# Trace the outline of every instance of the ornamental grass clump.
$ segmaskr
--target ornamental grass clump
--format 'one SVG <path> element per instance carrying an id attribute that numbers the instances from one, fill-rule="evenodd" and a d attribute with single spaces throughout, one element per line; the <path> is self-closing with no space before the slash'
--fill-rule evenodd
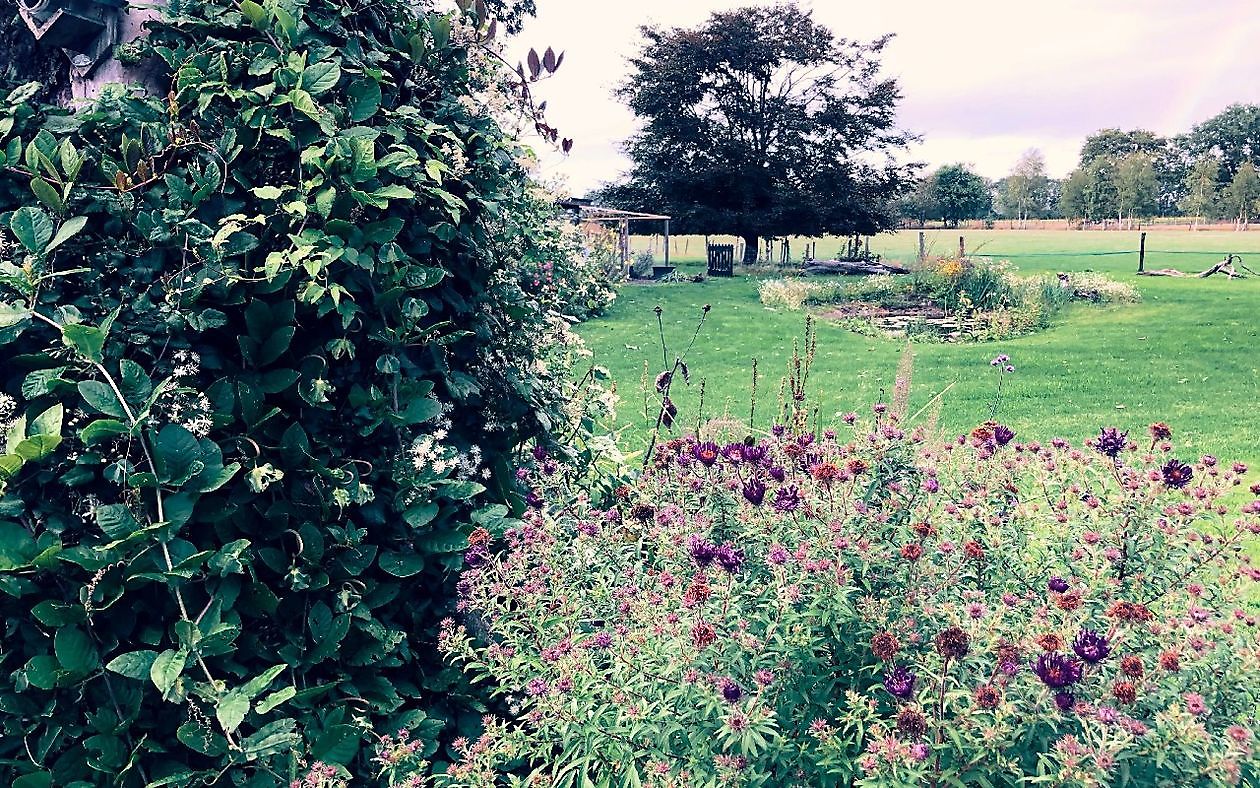
<path id="1" fill-rule="evenodd" d="M 993 421 L 940 446 L 877 406 L 873 419 L 832 431 L 779 428 L 721 445 L 684 437 L 657 444 L 639 480 L 601 502 L 565 484 L 563 470 L 536 464 L 520 473 L 536 503 L 517 525 L 481 536 L 489 545 L 460 581 L 462 623 L 447 621 L 441 643 L 452 660 L 510 700 L 516 719 L 496 724 L 477 761 L 516 759 L 555 785 L 960 785 L 1237 785 L 1260 780 L 1255 721 L 1260 695 L 1260 640 L 1254 601 L 1259 574 L 1242 547 L 1260 528 L 1260 486 L 1247 487 L 1246 467 L 1179 452 L 1166 425 L 1155 424 L 1149 449 L 1132 442 L 1117 427 L 1083 444 L 1026 441 Z"/>

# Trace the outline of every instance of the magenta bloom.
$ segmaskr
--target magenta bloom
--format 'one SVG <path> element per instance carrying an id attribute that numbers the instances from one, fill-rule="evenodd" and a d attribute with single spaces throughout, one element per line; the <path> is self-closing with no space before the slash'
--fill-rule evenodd
<path id="1" fill-rule="evenodd" d="M 1049 687 L 1057 689 L 1067 687 L 1081 680 L 1082 674 L 1081 664 L 1057 652 L 1047 652 L 1040 655 L 1034 662 L 1032 666 L 1033 672 Z"/>
<path id="2" fill-rule="evenodd" d="M 1122 432 L 1114 427 L 1104 427 L 1095 442 L 1096 449 L 1103 454 L 1114 459 L 1124 450 L 1127 444 L 1128 432 Z"/>
<path id="3" fill-rule="evenodd" d="M 794 484 L 777 490 L 774 499 L 773 504 L 776 511 L 785 513 L 794 511 L 799 508 L 801 501 L 801 497 L 798 489 Z"/>
<path id="4" fill-rule="evenodd" d="M 884 687 L 892 696 L 905 700 L 913 695 L 916 679 L 915 674 L 903 666 L 895 666 L 884 675 Z"/>
<path id="5" fill-rule="evenodd" d="M 1171 459 L 1160 469 L 1164 484 L 1170 488 L 1179 489 L 1188 485 L 1193 478 L 1193 470 L 1189 465 L 1176 459 Z"/>
<path id="6" fill-rule="evenodd" d="M 714 550 L 714 558 L 719 566 L 725 571 L 730 574 L 737 572 L 745 561 L 745 554 L 743 550 L 736 549 L 729 543 L 723 543 Z"/>
<path id="7" fill-rule="evenodd" d="M 1082 659 L 1091 664 L 1099 662 L 1107 657 L 1110 653 L 1110 648 L 1107 638 L 1103 635 L 1093 630 L 1087 629 L 1081 629 L 1076 636 L 1072 645 L 1073 651 Z"/>
<path id="8" fill-rule="evenodd" d="M 695 445 L 692 450 L 693 457 L 707 467 L 711 467 L 717 460 L 721 451 L 715 442 L 707 441 Z"/>
<path id="9" fill-rule="evenodd" d="M 742 492 L 743 496 L 747 501 L 755 506 L 759 505 L 763 502 L 766 491 L 765 485 L 760 481 L 756 479 L 751 479 L 743 485 Z"/>
<path id="10" fill-rule="evenodd" d="M 758 464 L 764 461 L 767 455 L 766 448 L 759 444 L 751 445 L 741 444 L 741 455 L 744 462 L 752 464 Z"/>
<path id="11" fill-rule="evenodd" d="M 712 564 L 717 556 L 717 547 L 712 543 L 698 535 L 693 535 L 688 538 L 687 545 L 688 551 L 691 557 L 699 567 L 705 568 Z"/>

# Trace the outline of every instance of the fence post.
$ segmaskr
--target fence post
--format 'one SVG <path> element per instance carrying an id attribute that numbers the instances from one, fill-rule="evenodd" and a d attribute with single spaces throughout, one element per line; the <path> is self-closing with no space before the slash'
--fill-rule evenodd
<path id="1" fill-rule="evenodd" d="M 666 218 L 664 221 L 664 264 L 667 268 L 670 263 L 670 219 Z"/>
<path id="2" fill-rule="evenodd" d="M 919 248 L 918 255 L 918 259 L 920 263 L 924 262 L 926 258 L 925 233 L 923 230 L 918 233 Z"/>
<path id="3" fill-rule="evenodd" d="M 965 236 L 960 235 L 959 240 L 959 260 L 962 260 L 966 258 L 965 245 Z"/>
<path id="4" fill-rule="evenodd" d="M 1146 237 L 1147 233 L 1144 231 L 1140 233 L 1139 256 L 1139 263 L 1138 272 L 1140 273 L 1144 271 L 1145 247 Z"/>

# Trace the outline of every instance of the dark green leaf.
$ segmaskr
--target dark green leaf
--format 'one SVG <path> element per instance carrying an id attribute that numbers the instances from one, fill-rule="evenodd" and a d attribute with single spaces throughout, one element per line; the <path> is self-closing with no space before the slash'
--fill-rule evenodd
<path id="1" fill-rule="evenodd" d="M 54 226 L 51 218 L 42 209 L 28 206 L 20 208 L 14 212 L 10 220 L 10 228 L 14 235 L 26 250 L 35 254 L 41 254 L 52 238 Z"/>
<path id="2" fill-rule="evenodd" d="M 120 655 L 112 660 L 106 665 L 106 669 L 110 671 L 134 680 L 145 680 L 150 677 L 152 668 L 158 656 L 157 652 L 149 650 L 141 650 Z"/>

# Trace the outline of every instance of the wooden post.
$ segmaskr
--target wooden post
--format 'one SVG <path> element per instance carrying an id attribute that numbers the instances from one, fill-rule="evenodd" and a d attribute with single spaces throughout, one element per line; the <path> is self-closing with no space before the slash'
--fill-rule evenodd
<path id="1" fill-rule="evenodd" d="M 1147 233 L 1144 231 L 1140 233 L 1139 254 L 1139 263 L 1138 272 L 1144 272 L 1145 248 L 1146 237 Z"/>
<path id="2" fill-rule="evenodd" d="M 960 235 L 959 240 L 959 260 L 962 260 L 966 258 L 965 243 L 965 236 Z"/>
<path id="3" fill-rule="evenodd" d="M 919 246 L 918 257 L 919 262 L 922 263 L 925 261 L 926 257 L 925 232 L 921 230 L 918 235 Z"/>
<path id="4" fill-rule="evenodd" d="M 669 267 L 670 259 L 670 221 L 667 217 L 664 221 L 664 265 Z"/>

